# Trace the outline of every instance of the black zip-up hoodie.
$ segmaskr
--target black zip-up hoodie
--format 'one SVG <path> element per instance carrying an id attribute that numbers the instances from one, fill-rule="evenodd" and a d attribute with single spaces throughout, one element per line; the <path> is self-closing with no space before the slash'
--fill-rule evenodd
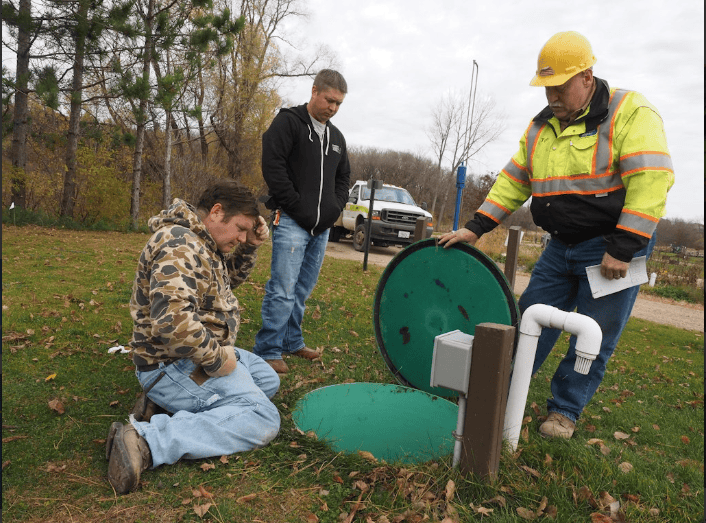
<path id="1" fill-rule="evenodd" d="M 318 235 L 333 225 L 347 202 L 350 176 L 350 169 L 345 140 L 341 132 L 329 121 L 326 125 L 323 144 L 315 131 L 305 104 L 295 107 L 281 109 L 262 138 L 262 172 L 275 206 L 286 213 L 312 235 Z"/>

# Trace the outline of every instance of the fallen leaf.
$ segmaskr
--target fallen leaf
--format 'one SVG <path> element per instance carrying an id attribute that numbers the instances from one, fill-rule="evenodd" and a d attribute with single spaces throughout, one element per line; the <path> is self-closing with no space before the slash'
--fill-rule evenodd
<path id="1" fill-rule="evenodd" d="M 219 461 L 223 464 L 228 464 L 229 462 L 228 456 L 224 455 L 220 457 Z"/>
<path id="2" fill-rule="evenodd" d="M 378 461 L 373 454 L 367 451 L 358 451 L 358 455 L 365 459 L 370 460 L 368 461 L 376 462 Z"/>
<path id="3" fill-rule="evenodd" d="M 611 517 L 601 513 L 592 513 L 591 516 L 591 523 L 613 523 L 613 521 Z"/>
<path id="4" fill-rule="evenodd" d="M 518 507 L 516 510 L 518 515 L 522 518 L 526 520 L 534 520 L 536 516 L 534 512 L 533 511 L 523 507 Z"/>
<path id="5" fill-rule="evenodd" d="M 503 509 L 506 505 L 506 500 L 503 496 L 499 495 L 498 495 L 488 500 L 481 502 L 484 504 L 496 503 L 500 505 Z"/>
<path id="6" fill-rule="evenodd" d="M 445 490 L 445 496 L 447 503 L 451 501 L 453 499 L 455 491 L 455 483 L 453 480 L 449 480 L 446 485 Z"/>
<path id="7" fill-rule="evenodd" d="M 687 444 L 691 443 L 690 442 L 690 439 L 686 436 L 681 436 L 681 439 L 682 443 Z"/>
<path id="8" fill-rule="evenodd" d="M 658 516 L 660 512 L 661 511 L 657 508 L 650 508 L 649 510 L 649 514 L 652 516 Z"/>
<path id="9" fill-rule="evenodd" d="M 618 465 L 619 470 L 624 473 L 628 473 L 632 471 L 634 467 L 633 466 L 633 465 L 628 462 L 623 462 Z"/>
<path id="10" fill-rule="evenodd" d="M 240 504 L 249 502 L 256 498 L 259 495 L 256 493 L 252 493 L 254 494 L 250 494 L 243 496 L 242 496 L 236 499 L 236 503 Z"/>
<path id="11" fill-rule="evenodd" d="M 210 470 L 215 469 L 215 465 L 210 463 L 203 463 L 200 467 L 202 471 L 206 472 L 206 471 Z"/>
<path id="12" fill-rule="evenodd" d="M 630 436 L 630 435 L 620 431 L 615 431 L 614 434 L 615 439 L 620 440 L 628 439 Z"/>
<path id="13" fill-rule="evenodd" d="M 368 491 L 369 487 L 365 482 L 358 480 L 354 482 L 353 486 L 362 492 Z"/>
<path id="14" fill-rule="evenodd" d="M 660 429 L 659 425 L 655 424 L 652 425 L 652 426 L 654 430 L 660 430 Z"/>
<path id="15" fill-rule="evenodd" d="M 57 399 L 53 399 L 48 402 L 48 407 L 52 410 L 56 411 L 57 413 L 61 415 L 65 413 L 64 407 L 61 401 Z"/>
<path id="16" fill-rule="evenodd" d="M 211 503 L 207 503 L 203 505 L 198 505 L 193 507 L 194 512 L 201 518 L 205 517 L 204 516 L 208 511 L 210 509 Z"/>
<path id="17" fill-rule="evenodd" d="M 199 492 L 200 496 L 205 498 L 212 499 L 214 498 L 213 494 L 206 490 L 203 486 L 204 485 L 200 485 L 199 488 Z"/>
<path id="18" fill-rule="evenodd" d="M 524 465 L 520 467 L 520 468 L 524 470 L 533 476 L 537 478 L 541 478 L 541 474 L 536 470 Z"/>
<path id="19" fill-rule="evenodd" d="M 490 515 L 494 510 L 495 509 L 488 508 L 481 506 L 480 506 L 474 510 L 478 513 L 484 515 Z"/>
<path id="20" fill-rule="evenodd" d="M 306 516 L 306 522 L 309 523 L 317 523 L 319 522 L 319 518 L 314 514 L 312 513 L 308 513 Z"/>
<path id="21" fill-rule="evenodd" d="M 57 374 L 56 373 L 52 373 L 54 374 L 51 374 L 45 378 L 45 382 L 47 382 L 56 378 Z"/>

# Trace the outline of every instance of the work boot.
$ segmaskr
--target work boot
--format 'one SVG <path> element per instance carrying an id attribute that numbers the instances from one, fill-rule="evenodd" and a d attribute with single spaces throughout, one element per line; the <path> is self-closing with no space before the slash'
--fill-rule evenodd
<path id="1" fill-rule="evenodd" d="M 269 365 L 279 374 L 286 374 L 289 369 L 288 365 L 281 359 L 275 359 L 271 360 L 266 360 Z"/>
<path id="2" fill-rule="evenodd" d="M 106 456 L 109 460 L 108 473 L 108 480 L 117 493 L 121 495 L 135 490 L 138 486 L 141 473 L 151 465 L 152 461 L 151 453 L 147 441 L 137 433 L 136 429 L 131 424 L 125 425 L 119 422 L 115 422 L 111 425 L 106 443 Z"/>
<path id="3" fill-rule="evenodd" d="M 138 398 L 135 405 L 132 410 L 131 413 L 136 421 L 140 421 L 149 422 L 151 418 L 154 414 L 170 414 L 170 413 L 157 404 L 148 397 L 145 392 L 142 392 Z"/>
<path id="4" fill-rule="evenodd" d="M 546 438 L 559 437 L 559 438 L 570 439 L 575 431 L 576 424 L 567 417 L 557 412 L 550 412 L 545 422 L 538 428 L 541 435 Z"/>
<path id="5" fill-rule="evenodd" d="M 307 347 L 304 347 L 298 351 L 291 353 L 295 356 L 303 358 L 312 361 L 320 358 L 320 353 L 315 350 L 311 349 Z"/>

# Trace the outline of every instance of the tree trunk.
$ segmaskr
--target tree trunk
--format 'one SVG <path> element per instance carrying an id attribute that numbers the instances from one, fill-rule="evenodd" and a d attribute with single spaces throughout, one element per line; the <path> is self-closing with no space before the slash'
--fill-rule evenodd
<path id="1" fill-rule="evenodd" d="M 71 94 L 70 113 L 65 163 L 66 161 L 62 196 L 60 204 L 60 216 L 73 217 L 74 209 L 77 193 L 76 175 L 77 169 L 77 152 L 82 104 L 82 92 L 86 39 L 88 27 L 88 18 L 89 0 L 81 0 L 77 18 L 76 43 Z"/>
<path id="2" fill-rule="evenodd" d="M 171 202 L 171 160 L 172 138 L 172 128 L 171 130 L 172 113 L 169 111 L 166 112 L 165 147 L 164 171 L 163 190 L 163 208 L 167 209 Z"/>
<path id="3" fill-rule="evenodd" d="M 11 155 L 13 169 L 11 190 L 13 201 L 17 207 L 26 208 L 26 195 L 25 172 L 27 161 L 28 108 L 29 55 L 30 49 L 31 0 L 19 0 L 18 47 L 16 62 L 16 80 L 15 103 L 13 118 L 13 133 Z"/>
<path id="4" fill-rule="evenodd" d="M 148 5 L 148 11 L 146 19 L 146 29 L 145 44 L 143 60 L 143 72 L 142 76 L 143 86 L 143 91 L 136 117 L 137 124 L 135 149 L 133 157 L 133 177 L 131 207 L 131 222 L 133 229 L 138 229 L 142 170 L 142 155 L 144 146 L 146 119 L 150 87 L 149 86 L 149 75 L 151 59 L 153 39 L 152 30 L 154 6 L 154 0 L 149 0 Z"/>

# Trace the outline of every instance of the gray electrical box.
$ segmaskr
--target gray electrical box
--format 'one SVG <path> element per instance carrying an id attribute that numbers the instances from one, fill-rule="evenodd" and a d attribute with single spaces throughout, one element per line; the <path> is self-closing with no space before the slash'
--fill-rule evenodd
<path id="1" fill-rule="evenodd" d="M 471 365 L 472 345 L 474 336 L 464 333 L 459 330 L 454 330 L 435 337 L 432 361 L 430 383 L 431 387 L 444 387 L 464 394 L 468 393 L 469 378 Z"/>

